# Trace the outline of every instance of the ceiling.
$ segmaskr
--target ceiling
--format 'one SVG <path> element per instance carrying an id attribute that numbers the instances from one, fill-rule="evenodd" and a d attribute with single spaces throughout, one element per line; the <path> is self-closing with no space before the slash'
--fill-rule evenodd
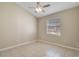
<path id="1" fill-rule="evenodd" d="M 17 2 L 18 5 L 25 9 L 29 12 L 34 16 L 39 18 L 40 17 L 41 17 L 52 14 L 53 13 L 65 10 L 66 9 L 72 8 L 78 6 L 79 6 L 79 3 L 77 2 L 41 2 L 41 4 L 42 6 L 48 4 L 52 5 L 46 8 L 44 8 L 45 12 L 44 14 L 44 12 L 38 13 L 37 14 L 33 8 L 29 8 L 29 7 L 33 7 L 36 6 L 36 2 Z"/>

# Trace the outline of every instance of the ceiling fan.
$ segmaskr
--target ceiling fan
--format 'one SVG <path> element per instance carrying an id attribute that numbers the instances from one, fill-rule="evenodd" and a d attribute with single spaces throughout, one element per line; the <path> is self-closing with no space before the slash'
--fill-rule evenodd
<path id="1" fill-rule="evenodd" d="M 29 7 L 35 9 L 35 11 L 36 13 L 45 12 L 44 8 L 51 6 L 49 5 L 51 4 L 47 4 L 43 6 L 39 3 L 41 2 L 36 2 L 36 6 L 34 7 Z"/>

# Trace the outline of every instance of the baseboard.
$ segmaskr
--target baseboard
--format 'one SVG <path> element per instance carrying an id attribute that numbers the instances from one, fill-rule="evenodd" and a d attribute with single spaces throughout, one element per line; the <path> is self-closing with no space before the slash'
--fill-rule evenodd
<path id="1" fill-rule="evenodd" d="M 49 44 L 58 46 L 70 49 L 74 50 L 79 51 L 79 49 L 77 48 L 72 47 L 63 45 L 62 44 L 54 43 L 48 42 L 50 41 L 41 40 L 35 41 L 37 40 L 31 40 L 29 41 L 15 45 L 3 48 L 0 49 L 0 51 L 4 51 L 10 49 L 24 45 L 25 45 L 37 42 L 41 42 Z"/>
<path id="2" fill-rule="evenodd" d="M 24 45 L 31 44 L 31 43 L 35 43 L 37 41 L 35 40 L 32 40 L 22 43 L 15 45 L 3 48 L 0 49 L 0 51 L 4 51 L 10 49 L 17 47 Z"/>
<path id="3" fill-rule="evenodd" d="M 63 45 L 61 44 L 56 43 L 52 43 L 48 41 L 42 40 L 38 40 L 38 42 L 41 42 L 49 44 L 58 46 L 70 49 L 77 51 L 79 51 L 79 49 L 77 48 L 72 47 Z"/>

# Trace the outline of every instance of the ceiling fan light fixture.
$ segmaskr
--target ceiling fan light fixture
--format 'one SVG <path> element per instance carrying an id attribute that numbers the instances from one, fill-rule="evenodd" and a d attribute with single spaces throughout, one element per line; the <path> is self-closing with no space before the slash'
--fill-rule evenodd
<path id="1" fill-rule="evenodd" d="M 35 7 L 36 12 L 39 12 L 37 13 L 42 12 L 43 9 L 40 7 L 36 8 Z"/>

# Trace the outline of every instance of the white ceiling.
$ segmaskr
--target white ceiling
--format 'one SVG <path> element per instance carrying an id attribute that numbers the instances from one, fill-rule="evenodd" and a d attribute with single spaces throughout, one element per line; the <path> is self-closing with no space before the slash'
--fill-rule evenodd
<path id="1" fill-rule="evenodd" d="M 18 5 L 24 8 L 29 12 L 36 17 L 41 17 L 52 14 L 53 13 L 61 11 L 67 9 L 72 8 L 78 6 L 79 6 L 79 3 L 77 2 L 41 2 L 41 4 L 42 6 L 48 4 L 52 5 L 46 8 L 43 9 L 45 9 L 45 13 L 43 12 L 39 13 L 35 13 L 35 10 L 31 8 L 28 7 L 32 7 L 36 6 L 36 2 L 17 2 Z"/>

